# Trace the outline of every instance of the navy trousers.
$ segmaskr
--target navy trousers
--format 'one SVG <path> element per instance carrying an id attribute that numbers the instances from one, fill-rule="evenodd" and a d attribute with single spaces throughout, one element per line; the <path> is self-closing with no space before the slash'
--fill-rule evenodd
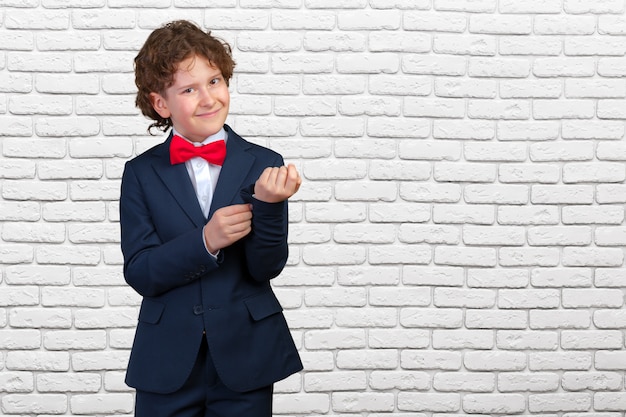
<path id="1" fill-rule="evenodd" d="M 273 386 L 266 387 L 258 390 L 243 393 L 231 391 L 223 384 L 218 376 L 210 356 L 206 340 L 203 340 L 193 369 L 187 381 L 178 391 L 168 394 L 160 394 L 136 390 L 135 417 L 272 417 L 272 406 Z"/>

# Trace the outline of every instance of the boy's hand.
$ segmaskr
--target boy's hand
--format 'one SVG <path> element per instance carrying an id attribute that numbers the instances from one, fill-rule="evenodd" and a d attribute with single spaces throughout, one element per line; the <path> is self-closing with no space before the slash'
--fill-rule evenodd
<path id="1" fill-rule="evenodd" d="M 247 235 L 251 230 L 252 209 L 250 204 L 240 204 L 223 207 L 215 211 L 215 212 L 204 228 L 204 238 L 206 246 L 210 253 L 215 254 L 219 250 L 232 244 Z"/>
<path id="2" fill-rule="evenodd" d="M 269 203 L 274 203 L 283 201 L 287 199 L 297 192 L 302 182 L 302 180 L 296 168 L 292 163 L 287 166 L 277 167 L 270 167 L 266 168 L 255 183 L 254 194 L 255 198 L 261 201 Z"/>

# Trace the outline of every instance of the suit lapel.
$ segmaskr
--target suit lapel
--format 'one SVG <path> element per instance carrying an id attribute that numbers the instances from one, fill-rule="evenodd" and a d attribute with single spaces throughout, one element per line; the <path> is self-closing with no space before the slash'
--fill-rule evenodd
<path id="1" fill-rule="evenodd" d="M 199 227 L 203 226 L 206 222 L 199 203 L 191 180 L 184 164 L 171 165 L 169 157 L 169 146 L 173 135 L 170 133 L 168 139 L 154 150 L 155 157 L 153 164 L 154 169 L 172 195 L 189 218 Z"/>
<path id="2" fill-rule="evenodd" d="M 250 184 L 243 184 L 253 164 L 255 158 L 246 150 L 251 147 L 248 143 L 231 130 L 229 126 L 225 125 L 225 129 L 228 135 L 226 158 L 220 172 L 220 174 L 213 197 L 209 215 L 209 219 L 217 209 L 231 204 L 243 187 Z"/>

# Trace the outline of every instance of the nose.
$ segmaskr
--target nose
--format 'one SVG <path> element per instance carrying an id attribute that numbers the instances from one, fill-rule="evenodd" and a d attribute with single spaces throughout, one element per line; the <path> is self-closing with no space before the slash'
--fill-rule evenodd
<path id="1" fill-rule="evenodd" d="M 215 104 L 215 99 L 210 88 L 203 88 L 201 91 L 201 98 L 200 103 L 202 106 L 211 107 Z"/>

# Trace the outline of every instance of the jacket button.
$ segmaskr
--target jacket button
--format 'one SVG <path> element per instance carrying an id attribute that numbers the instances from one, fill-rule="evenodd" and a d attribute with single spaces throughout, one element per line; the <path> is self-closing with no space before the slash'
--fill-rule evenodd
<path id="1" fill-rule="evenodd" d="M 203 312 L 203 306 L 201 305 L 197 305 L 193 307 L 193 313 L 196 315 L 201 315 Z"/>

